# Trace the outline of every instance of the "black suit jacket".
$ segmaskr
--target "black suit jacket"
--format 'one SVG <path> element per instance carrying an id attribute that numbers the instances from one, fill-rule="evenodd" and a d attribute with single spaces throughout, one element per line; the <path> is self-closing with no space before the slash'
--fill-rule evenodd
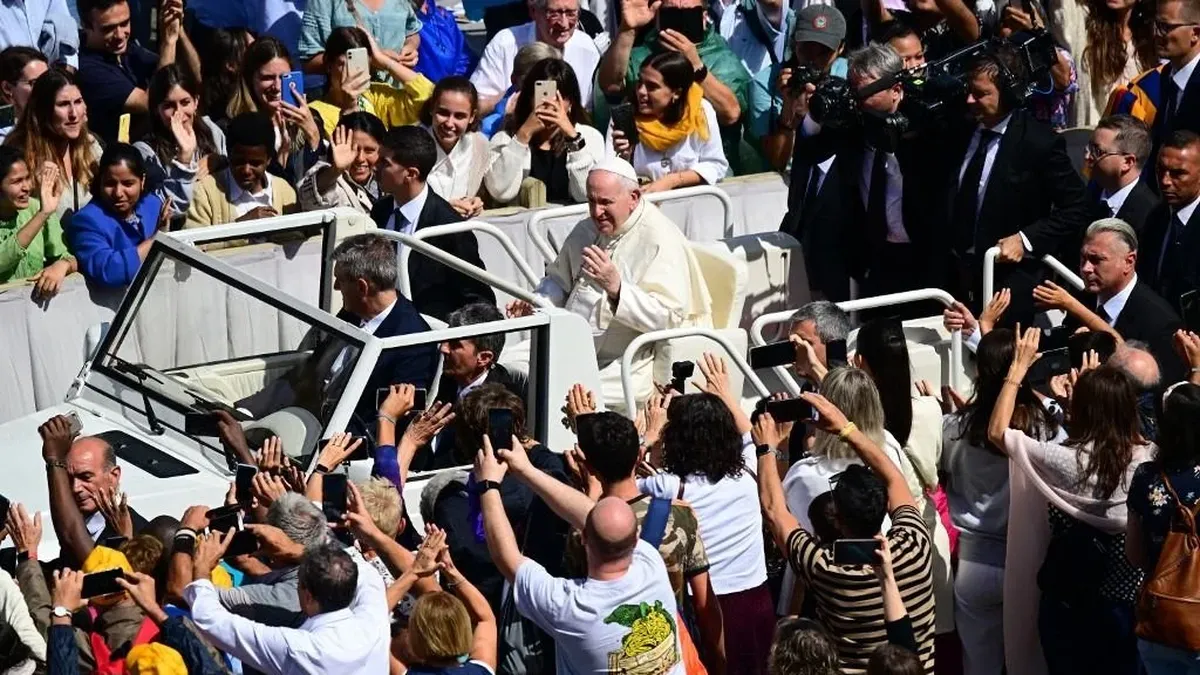
<path id="1" fill-rule="evenodd" d="M 788 208 L 780 229 L 797 239 L 802 246 L 810 289 L 822 294 L 826 299 L 837 302 L 850 299 L 850 276 L 860 276 L 851 229 L 845 225 L 854 221 L 853 202 L 847 200 L 843 165 L 835 160 L 830 166 L 812 203 L 804 204 L 805 196 L 812 169 L 833 154 L 833 149 L 808 149 L 812 156 L 805 156 L 805 139 L 798 137 L 795 145 L 788 199 Z"/>
<path id="2" fill-rule="evenodd" d="M 451 467 L 470 462 L 457 461 L 455 450 L 457 442 L 453 422 L 438 435 L 436 454 L 430 446 L 425 446 L 416 453 L 410 467 L 410 471 L 429 471 Z M 527 382 L 522 378 L 516 377 L 501 365 L 497 365 L 488 372 L 483 384 L 499 384 L 526 402 Z M 457 412 L 458 392 L 458 384 L 447 376 L 443 376 L 439 384 L 436 404 L 441 405 L 447 403 L 454 404 Z M 472 452 L 460 453 L 461 458 L 471 457 Z"/>
<path id="3" fill-rule="evenodd" d="M 1116 217 L 1131 225 L 1140 237 L 1144 235 L 1146 223 L 1150 215 L 1160 203 L 1158 195 L 1145 183 L 1139 180 L 1118 211 Z"/>
<path id="4" fill-rule="evenodd" d="M 1163 383 L 1171 383 L 1183 378 L 1184 366 L 1174 348 L 1173 335 L 1182 325 L 1181 319 L 1168 303 L 1143 281 L 1140 275 L 1113 327 L 1125 340 L 1135 340 L 1146 343 L 1151 353 L 1158 362 Z M 1087 308 L 1094 310 L 1097 306 L 1096 296 L 1088 294 L 1081 299 Z M 1076 326 L 1077 322 L 1072 321 L 1069 325 Z"/>
<path id="5" fill-rule="evenodd" d="M 1173 133 L 1180 130 L 1200 131 L 1200 72 L 1200 68 L 1192 72 L 1185 89 L 1178 95 L 1183 97 L 1178 102 L 1178 108 L 1169 114 L 1164 114 L 1167 101 L 1165 92 L 1160 93 L 1160 99 L 1155 102 L 1158 111 L 1151 130 L 1153 146 L 1149 162 L 1152 167 L 1163 142 Z M 1163 84 L 1170 80 L 1170 66 L 1166 66 L 1162 73 Z M 1143 174 L 1143 179 L 1155 187 L 1152 175 Z"/>
<path id="6" fill-rule="evenodd" d="M 411 256 L 408 270 L 412 293 L 412 301 L 420 312 L 445 321 L 451 312 L 473 302 L 496 303 L 495 293 L 490 287 L 421 254 L 415 253 Z M 466 262 L 485 270 L 478 251 L 478 241 L 473 233 L 468 232 L 432 238 L 428 243 Z M 445 200 L 430 190 L 416 225 L 416 230 L 437 225 L 461 222 L 465 220 Z M 380 198 L 372 209 L 371 216 L 379 229 L 386 229 L 396 207 L 394 198 L 390 195 Z"/>
<path id="7" fill-rule="evenodd" d="M 1200 288 L 1200 209 L 1196 210 L 1185 227 L 1181 243 L 1182 263 L 1174 273 L 1159 274 L 1164 241 L 1169 230 L 1172 210 L 1163 202 L 1150 216 L 1139 244 L 1138 274 L 1140 278 L 1166 300 L 1175 312 L 1180 312 L 1180 295 Z"/>

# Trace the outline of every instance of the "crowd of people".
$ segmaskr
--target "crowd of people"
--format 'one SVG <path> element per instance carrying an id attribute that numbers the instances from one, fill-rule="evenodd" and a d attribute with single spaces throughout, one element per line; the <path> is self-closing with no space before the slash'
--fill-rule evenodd
<path id="1" fill-rule="evenodd" d="M 487 7 L 488 45 L 474 55 L 450 11 L 431 0 L 310 0 L 301 12 L 265 18 L 280 2 L 99 0 L 0 6 L 0 94 L 14 115 L 0 145 L 0 282 L 29 279 L 47 300 L 77 271 L 95 286 L 130 284 L 159 233 L 340 206 L 367 214 L 378 229 L 403 232 L 472 218 L 497 205 L 589 204 L 535 290 L 536 301 L 581 315 L 593 332 L 600 387 L 574 386 L 562 407 L 576 446 L 548 448 L 530 423 L 531 392 L 521 373 L 500 364 L 506 336 L 489 332 L 391 351 L 379 359 L 346 433 L 296 448 L 216 413 L 222 448 L 255 475 L 217 503 L 165 514 L 138 514 L 121 488 L 122 468 L 112 445 L 56 415 L 40 426 L 49 514 L 11 503 L 0 536 L 0 673 L 541 673 L 800 674 L 1200 673 L 1200 533 L 1200 230 L 1189 225 L 1200 199 L 1200 111 L 1190 84 L 1200 50 L 1200 0 L 1089 1 L 1052 17 L 1036 1 L 1000 7 L 954 0 L 783 5 L 777 0 L 625 0 L 603 11 L 576 0 L 534 0 Z M 765 170 L 782 171 L 790 185 L 780 229 L 801 241 L 813 301 L 796 311 L 787 334 L 806 412 L 787 419 L 766 399 L 749 415 L 722 359 L 706 354 L 687 387 L 656 382 L 650 349 L 632 360 L 636 410 L 625 409 L 620 358 L 641 333 L 713 324 L 714 302 L 688 238 L 646 195 Z M 342 240 L 330 261 L 345 320 L 380 338 L 430 330 L 429 316 L 457 329 L 538 311 L 520 299 L 501 309 L 491 287 L 428 259 L 414 260 L 410 295 L 398 291 L 395 241 L 371 231 Z M 847 315 L 834 302 L 924 287 L 945 288 L 961 300 L 942 313 L 946 330 L 962 331 L 976 378 L 970 393 L 914 381 L 902 316 Z M 278 379 L 237 407 L 261 418 L 283 406 L 313 407 L 346 367 L 345 345 L 318 345 L 300 375 Z M 913 70 L 978 44 L 960 72 L 962 89 L 924 118 L 914 110 Z M 1022 46 L 1054 21 L 1086 26 L 1086 38 L 1056 42 L 1037 65 Z M 1079 262 L 1080 293 L 1048 279 L 1036 260 L 1047 254 Z M 1057 131 L 1076 123 L 1093 127 L 1082 178 Z M 483 269 L 475 236 L 458 233 L 430 243 Z M 999 248 L 994 297 L 979 296 L 988 249 Z M 411 473 L 433 470 L 416 504 L 403 498 Z M 372 478 L 352 483 L 345 466 L 366 451 Z M 437 399 L 421 410 L 415 399 L 441 373 Z M 1066 315 L 1058 329 L 1039 328 L 1046 309 Z M 511 420 L 511 438 L 491 433 L 495 415 Z"/>

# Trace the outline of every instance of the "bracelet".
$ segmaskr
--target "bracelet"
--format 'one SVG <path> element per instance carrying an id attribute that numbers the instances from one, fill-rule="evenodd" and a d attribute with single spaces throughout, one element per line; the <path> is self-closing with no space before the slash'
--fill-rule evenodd
<path id="1" fill-rule="evenodd" d="M 849 435 L 850 435 L 859 429 L 854 422 L 848 422 L 838 433 L 839 438 L 843 440 L 847 439 Z"/>
<path id="2" fill-rule="evenodd" d="M 175 537 L 184 536 L 195 538 L 198 536 L 197 531 L 191 528 L 181 527 L 176 532 Z"/>
<path id="3" fill-rule="evenodd" d="M 1198 367 L 1192 367 L 1190 370 L 1191 373 L 1200 373 L 1200 366 L 1196 366 Z"/>
<path id="4" fill-rule="evenodd" d="M 1015 386 L 1020 387 L 1022 383 L 1020 380 L 1015 380 L 1005 376 L 1004 384 L 1011 384 Z"/>
<path id="5" fill-rule="evenodd" d="M 388 415 L 381 413 L 377 413 L 377 419 L 381 419 L 391 423 L 394 427 L 397 423 L 397 419 Z"/>
<path id="6" fill-rule="evenodd" d="M 63 460 L 52 460 L 50 461 L 46 461 L 45 464 L 47 469 L 58 468 L 67 469 L 68 467 L 67 463 Z"/>
<path id="7" fill-rule="evenodd" d="M 315 473 L 322 475 L 326 475 L 332 473 L 333 470 L 329 468 L 322 464 L 318 464 L 315 469 Z"/>

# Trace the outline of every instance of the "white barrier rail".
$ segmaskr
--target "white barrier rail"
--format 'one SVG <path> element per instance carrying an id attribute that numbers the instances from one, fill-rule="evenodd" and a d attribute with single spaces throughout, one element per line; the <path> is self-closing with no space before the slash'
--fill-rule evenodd
<path id="1" fill-rule="evenodd" d="M 990 300 L 995 291 L 995 265 L 1000 252 L 999 247 L 992 247 L 985 252 L 983 263 L 983 294 L 980 301 L 985 305 Z M 1077 290 L 1082 290 L 1086 287 L 1084 281 L 1073 271 L 1060 261 L 1052 256 L 1046 255 L 1040 259 L 1042 263 L 1061 276 L 1072 286 Z"/>
<path id="2" fill-rule="evenodd" d="M 714 341 L 726 352 L 727 356 L 742 372 L 744 376 L 755 388 L 761 397 L 768 397 L 771 393 L 749 365 L 744 356 L 730 341 L 717 330 L 709 328 L 677 328 L 644 333 L 633 339 L 621 356 L 621 379 L 627 415 L 632 419 L 636 417 L 637 411 L 631 374 L 633 358 L 637 351 L 647 344 L 678 338 L 696 336 L 705 337 Z"/>
<path id="3" fill-rule="evenodd" d="M 184 244 L 193 245 L 231 239 L 258 236 L 280 231 L 293 230 L 308 226 L 330 226 L 336 221 L 337 213 L 333 210 L 323 210 L 227 224 L 181 230 L 169 233 L 170 237 Z"/>
<path id="4" fill-rule="evenodd" d="M 513 261 L 519 273 L 529 284 L 531 289 L 538 286 L 540 279 L 520 253 L 511 238 L 494 225 L 480 220 L 470 220 L 464 222 L 433 226 L 420 229 L 411 236 L 418 240 L 423 240 L 466 232 L 481 233 L 489 236 L 496 240 Z M 401 292 L 407 297 L 412 298 L 411 283 L 408 272 L 408 262 L 413 250 L 402 246 L 400 254 L 399 280 Z"/>
<path id="5" fill-rule="evenodd" d="M 575 216 L 586 216 L 590 210 L 587 204 L 572 205 L 538 210 L 526 221 L 527 234 L 530 240 L 549 264 L 557 258 L 557 252 L 550 243 L 542 223 L 551 219 Z M 644 194 L 642 198 L 654 203 L 678 200 L 694 197 L 714 197 L 720 201 L 723 209 L 724 232 L 726 237 L 731 236 L 733 225 L 733 202 L 728 193 L 716 186 L 708 185 L 699 185 L 665 192 Z"/>
<path id="6" fill-rule="evenodd" d="M 837 303 L 838 307 L 847 312 L 851 312 L 923 301 L 937 301 L 946 307 L 952 306 L 955 300 L 949 293 L 941 289 L 929 288 L 859 299 Z M 767 344 L 763 331 L 766 326 L 790 321 L 796 310 L 786 310 L 762 315 L 753 320 L 750 330 L 750 338 L 753 346 L 761 346 Z M 950 383 L 956 390 L 963 391 L 964 383 L 959 381 L 962 364 L 962 339 L 961 330 L 951 331 L 950 340 L 949 362 Z M 800 387 L 788 369 L 780 365 L 772 369 L 791 394 L 796 397 L 800 392 Z"/>

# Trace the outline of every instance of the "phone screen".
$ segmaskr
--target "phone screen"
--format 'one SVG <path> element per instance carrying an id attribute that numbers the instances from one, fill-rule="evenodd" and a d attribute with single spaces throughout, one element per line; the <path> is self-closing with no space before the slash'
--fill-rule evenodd
<path id="1" fill-rule="evenodd" d="M 219 437 L 219 430 L 216 418 L 210 412 L 186 412 L 184 418 L 184 431 L 187 435 L 205 437 Z"/>
<path id="2" fill-rule="evenodd" d="M 1188 331 L 1200 333 L 1200 290 L 1192 290 L 1181 295 L 1180 300 L 1181 316 L 1185 327 Z"/>
<path id="3" fill-rule="evenodd" d="M 504 408 L 490 408 L 488 416 L 489 423 L 488 430 L 488 436 L 494 451 L 502 449 L 512 450 L 513 419 L 511 410 Z"/>
<path id="4" fill-rule="evenodd" d="M 236 532 L 233 536 L 229 546 L 223 557 L 228 559 L 243 555 L 251 554 L 257 551 L 259 547 L 258 539 L 252 531 L 242 529 Z"/>
<path id="5" fill-rule="evenodd" d="M 1071 332 L 1064 327 L 1060 327 L 1048 331 L 1042 330 L 1038 346 L 1040 352 L 1046 352 L 1068 347 L 1072 336 Z"/>
<path id="6" fill-rule="evenodd" d="M 816 410 L 806 401 L 799 398 L 767 401 L 765 409 L 776 422 L 793 422 L 811 419 L 816 419 Z"/>
<path id="7" fill-rule="evenodd" d="M 205 515 L 209 522 L 209 531 L 225 532 L 231 529 L 237 529 L 239 525 L 239 515 L 242 507 L 239 503 L 234 505 L 224 506 L 209 510 Z"/>
<path id="8" fill-rule="evenodd" d="M 638 136 L 633 107 L 631 103 L 625 102 L 611 106 L 610 111 L 610 117 L 613 129 L 620 131 L 630 143 L 632 145 L 636 144 L 638 140 Z"/>
<path id="9" fill-rule="evenodd" d="M 833 559 L 835 565 L 867 565 L 879 562 L 876 555 L 881 543 L 875 539 L 839 539 L 834 541 L 833 550 Z"/>
<path id="10" fill-rule="evenodd" d="M 332 524 L 340 523 L 345 511 L 347 499 L 347 475 L 343 473 L 331 473 L 324 476 L 322 482 L 322 507 L 327 520 Z"/>
<path id="11" fill-rule="evenodd" d="M 250 502 L 251 498 L 251 484 L 254 477 L 258 472 L 258 467 L 253 465 L 243 464 L 238 464 L 236 469 L 235 490 L 235 495 L 239 504 L 245 504 Z"/>
<path id="12" fill-rule="evenodd" d="M 848 363 L 848 357 L 847 344 L 845 340 L 834 340 L 826 343 L 826 366 L 831 369 L 840 365 L 844 365 Z"/>
<path id="13" fill-rule="evenodd" d="M 81 597 L 88 598 L 122 592 L 124 589 L 116 583 L 118 579 L 123 578 L 123 571 L 119 568 L 87 574 L 83 577 Z"/>
<path id="14" fill-rule="evenodd" d="M 1071 369 L 1071 355 L 1069 347 L 1063 347 L 1041 352 L 1041 356 L 1029 369 L 1026 376 L 1026 380 L 1031 386 L 1038 387 L 1046 385 L 1053 376 L 1069 373 Z"/>
<path id="15" fill-rule="evenodd" d="M 753 369 L 763 369 L 778 366 L 785 366 L 794 363 L 796 354 L 795 347 L 790 341 L 784 341 L 753 348 L 749 351 L 749 363 Z"/>
<path id="16" fill-rule="evenodd" d="M 683 35 L 690 41 L 695 44 L 703 42 L 705 38 L 704 15 L 705 9 L 701 7 L 680 8 L 676 7 L 660 7 L 658 13 L 658 25 L 660 32 L 668 29 L 673 30 Z"/>

